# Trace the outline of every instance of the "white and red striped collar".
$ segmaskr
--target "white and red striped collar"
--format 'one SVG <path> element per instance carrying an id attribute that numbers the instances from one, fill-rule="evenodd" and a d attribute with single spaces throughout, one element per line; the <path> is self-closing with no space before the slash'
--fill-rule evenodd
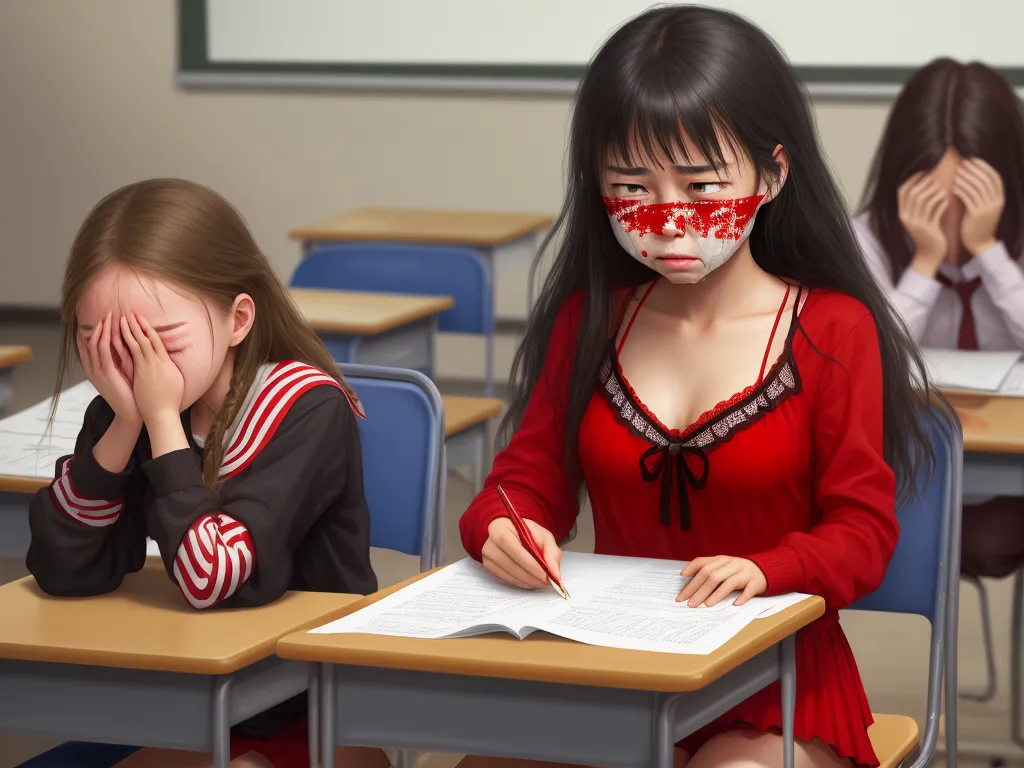
<path id="1" fill-rule="evenodd" d="M 315 367 L 297 361 L 284 361 L 279 363 L 268 363 L 261 366 L 244 402 L 230 427 L 226 431 L 226 448 L 219 472 L 219 479 L 224 480 L 244 470 L 267 444 L 291 407 L 303 393 L 317 386 L 334 386 L 341 390 L 358 416 L 363 417 L 361 404 L 353 400 L 346 389 L 334 379 Z"/>

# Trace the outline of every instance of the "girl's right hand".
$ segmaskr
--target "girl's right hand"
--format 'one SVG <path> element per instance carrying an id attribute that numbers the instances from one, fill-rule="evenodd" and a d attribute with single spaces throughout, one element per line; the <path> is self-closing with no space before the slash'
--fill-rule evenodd
<path id="1" fill-rule="evenodd" d="M 117 417 L 130 424 L 142 424 L 142 419 L 136 404 L 129 379 L 131 360 L 124 346 L 118 326 L 109 314 L 98 322 L 88 342 L 83 342 L 80 336 L 77 340 L 79 355 L 86 377 L 111 408 Z M 115 349 L 110 348 L 113 342 Z M 116 353 L 118 360 L 113 359 Z"/>
<path id="2" fill-rule="evenodd" d="M 947 255 L 948 243 L 942 228 L 941 219 L 948 206 L 949 196 L 926 173 L 919 173 L 912 176 L 898 188 L 897 199 L 899 220 L 916 245 L 915 264 L 933 275 Z"/>
<path id="3" fill-rule="evenodd" d="M 481 550 L 482 564 L 487 571 L 508 584 L 526 589 L 543 588 L 549 581 L 540 565 L 522 545 L 511 520 L 504 516 L 491 522 L 488 528 L 488 538 Z M 551 533 L 541 526 L 528 519 L 525 521 L 542 553 L 548 566 L 556 577 L 560 579 L 560 561 L 562 553 Z"/>

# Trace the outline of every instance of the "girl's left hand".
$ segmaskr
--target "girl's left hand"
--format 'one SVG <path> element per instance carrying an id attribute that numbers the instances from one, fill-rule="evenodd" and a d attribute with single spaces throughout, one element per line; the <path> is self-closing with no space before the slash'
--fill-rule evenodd
<path id="1" fill-rule="evenodd" d="M 180 409 L 184 387 L 183 375 L 169 357 L 159 336 L 146 320 L 133 314 L 128 317 L 122 317 L 120 321 L 122 337 L 131 354 L 133 366 L 133 391 L 140 414 L 147 425 L 151 426 L 163 418 L 171 419 L 175 422 L 180 422 Z"/>
<path id="2" fill-rule="evenodd" d="M 965 248 L 974 256 L 984 252 L 997 243 L 997 229 L 1005 204 L 1005 196 L 1003 182 L 999 174 L 991 165 L 979 158 L 972 158 L 961 161 L 954 182 L 954 193 L 964 203 L 965 211 L 961 226 L 961 240 Z"/>
<path id="3" fill-rule="evenodd" d="M 681 575 L 691 579 L 677 597 L 678 602 L 687 601 L 689 607 L 697 607 L 701 605 L 712 607 L 734 591 L 742 591 L 733 603 L 738 606 L 743 604 L 751 598 L 764 592 L 768 585 L 763 573 L 752 561 L 742 558 L 725 556 L 695 558 L 681 571 Z"/>

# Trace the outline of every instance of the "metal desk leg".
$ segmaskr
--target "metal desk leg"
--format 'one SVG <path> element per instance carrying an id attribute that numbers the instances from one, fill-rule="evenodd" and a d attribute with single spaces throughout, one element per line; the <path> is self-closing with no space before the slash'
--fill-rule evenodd
<path id="1" fill-rule="evenodd" d="M 794 731 L 796 696 L 796 672 L 795 649 L 796 639 L 794 634 L 783 640 L 781 644 L 781 687 L 782 709 L 783 751 L 783 768 L 794 768 L 795 750 Z"/>
<path id="2" fill-rule="evenodd" d="M 330 664 L 324 663 L 320 665 L 320 748 L 321 768 L 334 768 L 335 734 L 335 718 L 334 667 Z"/>
<path id="3" fill-rule="evenodd" d="M 654 724 L 654 748 L 653 752 L 654 768 L 671 768 L 674 764 L 674 752 L 675 746 L 674 731 L 676 705 L 679 699 L 678 695 L 671 696 L 661 695 Z"/>
<path id="4" fill-rule="evenodd" d="M 1024 726 L 1021 722 L 1022 707 L 1021 703 L 1024 666 L 1024 621 L 1024 568 L 1019 568 L 1014 575 L 1013 608 L 1011 630 L 1011 735 L 1014 742 L 1018 745 L 1024 747 Z"/>
<path id="5" fill-rule="evenodd" d="M 230 689 L 232 680 L 230 676 L 223 676 L 216 679 L 213 701 L 213 755 L 215 768 L 229 768 L 230 760 L 230 705 L 229 701 Z"/>
<path id="6" fill-rule="evenodd" d="M 320 664 L 310 664 L 309 672 L 307 697 L 308 707 L 308 725 L 307 740 L 309 752 L 310 768 L 317 768 L 320 762 L 319 758 L 320 718 L 319 679 L 320 673 Z"/>

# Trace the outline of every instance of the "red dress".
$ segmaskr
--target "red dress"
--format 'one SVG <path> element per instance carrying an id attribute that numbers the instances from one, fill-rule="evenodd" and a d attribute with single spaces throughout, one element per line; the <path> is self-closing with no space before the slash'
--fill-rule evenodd
<path id="1" fill-rule="evenodd" d="M 883 383 L 877 332 L 871 313 L 858 301 L 836 292 L 810 291 L 794 319 L 782 355 L 758 383 L 715 407 L 682 432 L 669 430 L 639 402 L 622 373 L 612 340 L 579 432 L 578 460 L 593 508 L 596 553 L 681 560 L 718 555 L 742 556 L 755 562 L 767 578 L 767 595 L 798 591 L 823 596 L 827 614 L 797 635 L 796 738 L 807 741 L 817 737 L 858 764 L 879 765 L 866 732 L 872 718 L 854 657 L 839 623 L 838 611 L 879 586 L 899 535 L 895 512 L 895 475 L 883 457 L 882 401 Z M 563 460 L 563 416 L 584 295 L 573 294 L 556 320 L 542 372 L 516 434 L 496 459 L 484 488 L 459 521 L 463 545 L 478 560 L 491 521 L 506 514 L 494 486 L 514 489 L 518 511 L 564 540 L 578 515 L 577 488 L 568 480 Z M 780 687 L 775 682 L 680 744 L 691 756 L 711 735 L 743 722 L 761 730 L 781 728 Z"/>

